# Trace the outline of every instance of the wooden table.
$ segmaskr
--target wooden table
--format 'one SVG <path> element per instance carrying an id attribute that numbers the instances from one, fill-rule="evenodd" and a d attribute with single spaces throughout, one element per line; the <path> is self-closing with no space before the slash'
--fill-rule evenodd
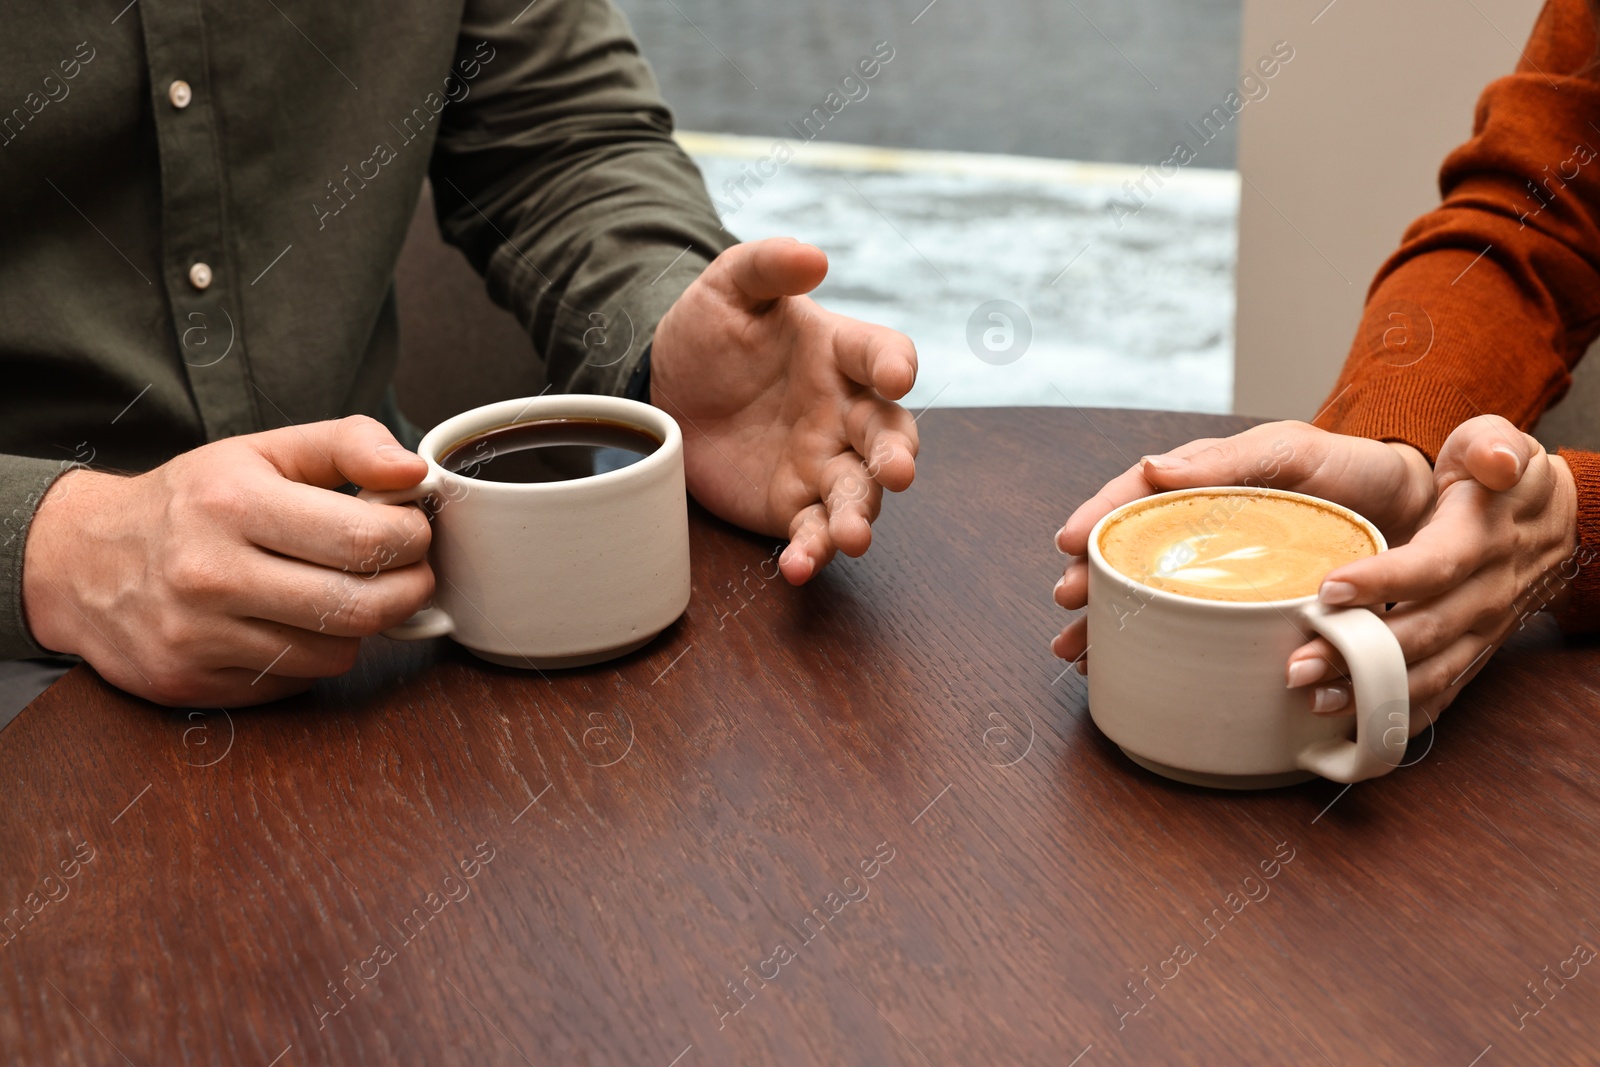
<path id="1" fill-rule="evenodd" d="M 1600 871 L 1596 650 L 1564 642 L 1541 618 L 1497 658 L 1394 776 L 1349 788 L 1326 783 L 1238 796 L 1174 785 L 1135 768 L 1089 721 L 1082 683 L 1049 655 L 1047 641 L 1064 617 L 1049 598 L 1061 565 L 1051 535 L 1073 506 L 1141 453 L 1245 426 L 1244 420 L 1190 415 L 1051 409 L 928 412 L 919 483 L 885 511 L 873 550 L 798 591 L 772 579 L 774 544 L 696 515 L 692 607 L 659 641 L 618 664 L 543 677 L 485 665 L 451 645 L 372 642 L 356 670 L 297 701 L 227 714 L 166 712 L 113 691 L 86 669 L 73 670 L 0 735 L 0 900 L 10 940 L 0 945 L 0 1059 L 7 1063 L 186 1064 L 864 1064 L 1593 1064 L 1600 996 Z"/>

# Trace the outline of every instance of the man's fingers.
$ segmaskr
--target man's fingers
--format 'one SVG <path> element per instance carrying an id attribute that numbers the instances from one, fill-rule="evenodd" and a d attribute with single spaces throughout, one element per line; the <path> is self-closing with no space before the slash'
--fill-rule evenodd
<path id="1" fill-rule="evenodd" d="M 804 584 L 832 559 L 836 551 L 829 532 L 828 509 L 821 503 L 815 503 L 797 513 L 790 525 L 790 543 L 779 557 L 779 566 L 786 579 L 795 586 Z"/>
<path id="2" fill-rule="evenodd" d="M 197 657 L 196 663 L 218 669 L 240 668 L 287 678 L 315 678 L 338 676 L 353 667 L 359 649 L 360 639 L 312 632 L 259 619 L 240 619 L 225 625 L 215 636 L 214 647 L 218 649 L 217 658 Z"/>
<path id="3" fill-rule="evenodd" d="M 369 489 L 403 489 L 417 484 L 427 473 L 426 463 L 417 455 L 403 449 L 382 422 L 360 415 L 336 420 L 302 424 L 251 435 L 246 440 L 284 476 L 290 480 L 329 489 L 337 488 L 348 482 Z"/>
<path id="4" fill-rule="evenodd" d="M 848 556 L 859 557 L 870 547 L 872 536 L 870 524 L 880 513 L 883 488 L 868 475 L 865 464 L 859 456 L 852 452 L 836 457 L 824 467 L 819 487 L 827 505 L 829 534 L 834 545 Z"/>
<path id="5" fill-rule="evenodd" d="M 757 308 L 777 298 L 808 293 L 821 283 L 827 272 L 827 257 L 819 248 L 788 238 L 773 238 L 732 246 L 720 254 L 707 271 L 708 281 L 720 288 L 741 307 Z"/>
<path id="6" fill-rule="evenodd" d="M 152 698 L 169 707 L 236 708 L 262 704 L 299 694 L 309 689 L 315 679 L 284 676 L 245 668 L 225 668 L 202 673 L 182 697 L 174 699 L 163 693 Z M 140 694 L 145 687 L 136 677 L 132 683 L 118 686 Z"/>
<path id="7" fill-rule="evenodd" d="M 919 441 L 915 422 L 911 414 L 897 404 L 874 397 L 868 397 L 853 402 L 845 420 L 847 436 L 852 446 L 859 455 L 867 458 L 866 473 L 885 488 L 897 492 L 905 490 L 913 481 Z"/>
<path id="8" fill-rule="evenodd" d="M 273 481 L 243 516 L 242 534 L 255 545 L 292 558 L 369 577 L 383 570 L 408 565 L 424 558 L 431 541 L 431 529 L 425 515 L 416 507 L 370 503 L 346 494 L 286 480 Z"/>
<path id="9" fill-rule="evenodd" d="M 220 586 L 214 594 L 219 608 L 242 617 L 255 617 L 302 630 L 342 637 L 368 637 L 402 622 L 428 603 L 434 589 L 434 577 L 428 565 L 421 562 L 382 571 L 373 578 L 260 553 L 243 580 Z"/>
<path id="10" fill-rule="evenodd" d="M 834 354 L 840 371 L 853 382 L 872 389 L 889 400 L 898 400 L 910 391 L 915 382 L 918 364 L 915 346 L 909 337 L 894 330 L 841 316 L 835 316 L 836 326 L 833 335 Z"/>

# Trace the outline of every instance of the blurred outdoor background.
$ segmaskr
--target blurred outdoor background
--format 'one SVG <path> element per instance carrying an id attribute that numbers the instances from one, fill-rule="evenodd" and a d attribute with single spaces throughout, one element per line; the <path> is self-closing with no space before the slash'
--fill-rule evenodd
<path id="1" fill-rule="evenodd" d="M 788 234 L 823 247 L 833 266 L 817 297 L 835 310 L 891 325 L 914 338 L 923 364 L 911 405 L 1065 404 L 1227 411 L 1231 402 L 1238 203 L 1235 123 L 1228 123 L 1205 145 L 1189 127 L 1234 91 L 1240 75 L 1240 0 L 1036 0 L 998 5 L 946 0 L 862 4 L 857 0 L 620 0 L 676 114 L 683 141 L 700 164 L 728 228 L 745 239 Z M 1180 139 L 1199 149 L 1195 157 L 1158 187 L 1142 170 L 1169 157 Z M 872 79 L 861 78 L 858 62 L 883 56 Z"/>

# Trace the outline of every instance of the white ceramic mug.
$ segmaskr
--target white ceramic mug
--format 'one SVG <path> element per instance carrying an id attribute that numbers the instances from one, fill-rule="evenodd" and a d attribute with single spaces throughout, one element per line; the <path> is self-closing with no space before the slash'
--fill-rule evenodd
<path id="1" fill-rule="evenodd" d="M 1377 528 L 1357 513 L 1323 500 L 1281 490 L 1225 487 L 1181 490 L 1144 498 L 1115 509 L 1096 524 L 1089 537 L 1088 619 L 1089 709 L 1095 724 L 1133 760 L 1156 773 L 1193 784 L 1241 790 L 1286 785 L 1318 776 L 1349 783 L 1388 773 L 1401 762 L 1409 734 L 1409 700 L 1404 656 L 1390 628 L 1370 609 L 1325 607 L 1312 595 L 1276 601 L 1238 602 L 1199 599 L 1153 588 L 1113 569 L 1100 552 L 1101 533 L 1129 509 L 1194 494 L 1267 495 L 1299 500 L 1333 510 L 1367 530 L 1380 552 L 1388 546 Z M 1286 688 L 1287 656 L 1316 633 L 1326 637 L 1346 658 L 1353 684 L 1354 716 L 1317 716 L 1308 709 L 1305 690 Z"/>
<path id="2" fill-rule="evenodd" d="M 542 668 L 583 666 L 620 656 L 645 644 L 683 614 L 690 598 L 690 566 L 682 433 L 668 413 L 647 404 L 613 396 L 566 394 L 502 401 L 456 415 L 430 430 L 417 448 L 429 471 L 415 488 L 392 491 L 362 491 L 361 498 L 387 504 L 418 502 L 430 514 L 433 526 L 429 560 L 437 578 L 432 604 L 384 635 L 406 641 L 447 635 L 485 660 L 508 666 Z M 455 447 L 484 433 L 507 426 L 561 418 L 602 419 L 638 428 L 661 442 L 652 453 L 625 467 L 571 480 L 527 483 L 495 482 L 445 470 L 439 461 Z"/>

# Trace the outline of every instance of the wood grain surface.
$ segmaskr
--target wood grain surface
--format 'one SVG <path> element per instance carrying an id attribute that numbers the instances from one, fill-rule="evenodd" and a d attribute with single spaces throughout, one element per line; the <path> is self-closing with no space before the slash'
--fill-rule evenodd
<path id="1" fill-rule="evenodd" d="M 1136 768 L 1092 726 L 1078 676 L 1063 676 L 1046 643 L 1065 617 L 1049 598 L 1062 564 L 1051 537 L 1070 509 L 1142 453 L 1246 425 L 1227 417 L 1032 408 L 927 412 L 918 484 L 888 504 L 871 551 L 798 590 L 773 579 L 775 544 L 695 515 L 693 600 L 686 616 L 651 645 L 617 664 L 544 676 L 486 665 L 450 644 L 370 641 L 356 670 L 295 701 L 235 712 L 168 712 L 113 691 L 84 667 L 69 673 L 0 734 L 0 1061 L 23 1064 L 574 1064 L 694 1067 L 704 1064 L 1437 1064 L 1594 1064 L 1600 1005 L 1596 652 L 1535 619 L 1390 777 L 1348 788 L 1323 782 L 1253 795 L 1218 794 L 1167 782 Z"/>

